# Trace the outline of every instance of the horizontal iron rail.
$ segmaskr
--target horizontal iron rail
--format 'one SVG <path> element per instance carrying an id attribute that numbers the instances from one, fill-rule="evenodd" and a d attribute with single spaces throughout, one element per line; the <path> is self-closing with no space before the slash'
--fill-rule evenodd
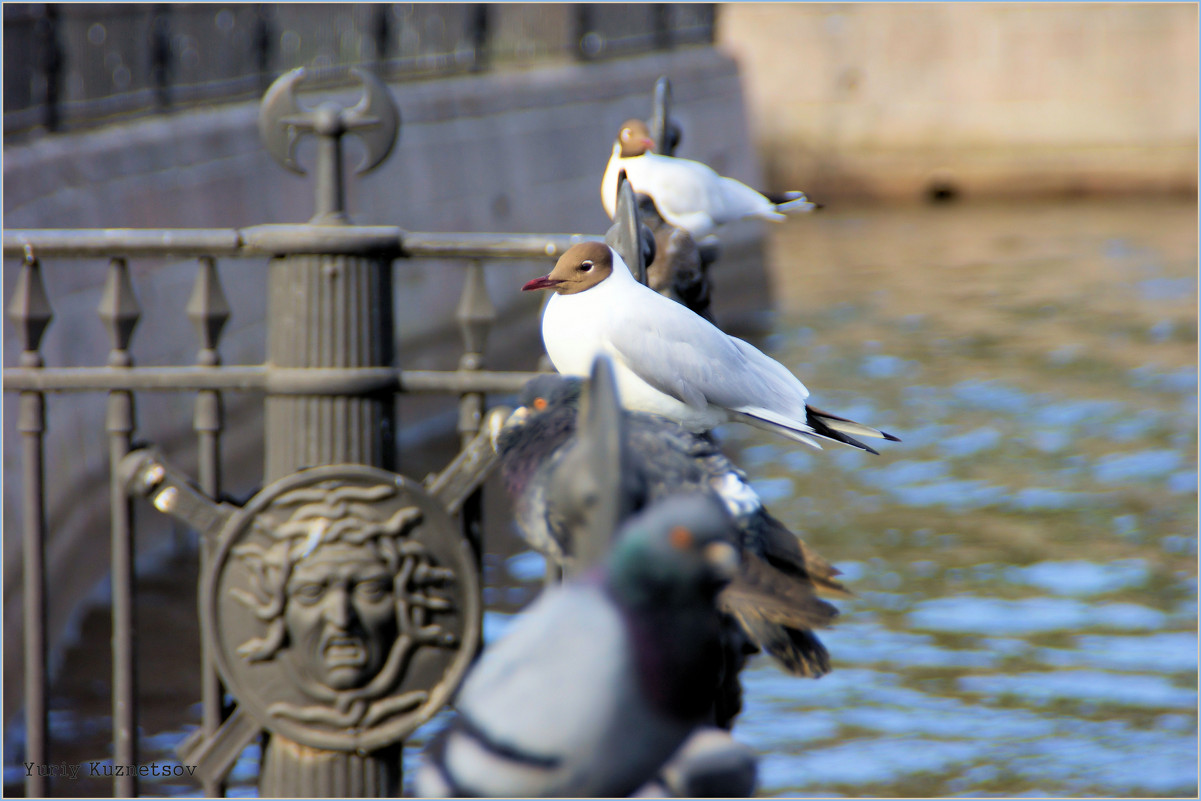
<path id="1" fill-rule="evenodd" d="M 403 370 L 387 367 L 334 368 L 274 368 L 262 365 L 215 367 L 137 367 L 117 369 L 101 367 L 31 368 L 14 367 L 3 369 L 3 391 L 75 392 L 125 390 L 136 391 L 183 391 L 222 390 L 304 395 L 354 395 L 374 392 L 447 393 L 519 393 L 528 381 L 544 373 L 532 372 Z"/>
<path id="2" fill-rule="evenodd" d="M 277 225 L 273 224 L 237 229 L 28 229 L 3 232 L 3 256 L 24 257 L 28 245 L 39 258 L 49 256 L 83 258 L 110 257 L 249 257 L 288 254 L 368 254 L 397 258 L 556 258 L 576 243 L 603 240 L 600 236 L 577 234 L 514 234 L 409 232 L 395 226 Z"/>

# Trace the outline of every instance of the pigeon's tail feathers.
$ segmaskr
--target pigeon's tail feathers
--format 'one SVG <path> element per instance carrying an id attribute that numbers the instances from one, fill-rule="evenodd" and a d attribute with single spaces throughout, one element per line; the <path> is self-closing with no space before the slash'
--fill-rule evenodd
<path id="1" fill-rule="evenodd" d="M 806 422 L 818 435 L 848 444 L 874 454 L 879 454 L 874 449 L 859 441 L 856 437 L 867 437 L 899 442 L 899 438 L 891 434 L 846 418 L 806 405 L 807 418 Z"/>
<path id="2" fill-rule="evenodd" d="M 825 648 L 813 633 L 812 628 L 828 627 L 838 616 L 837 609 L 815 595 L 814 583 L 805 575 L 787 575 L 753 554 L 744 551 L 741 572 L 719 595 L 719 606 L 737 620 L 750 641 L 769 654 L 794 675 L 818 677 L 829 671 L 829 658 Z"/>
<path id="3" fill-rule="evenodd" d="M 819 639 L 811 630 L 787 627 L 751 616 L 738 618 L 751 639 L 792 675 L 817 679 L 831 671 L 829 653 Z"/>
<path id="4" fill-rule="evenodd" d="M 818 592 L 824 595 L 848 598 L 855 595 L 837 577 L 842 573 L 784 525 L 770 514 L 764 513 L 762 517 L 763 525 L 759 530 L 763 550 L 761 556 L 772 567 L 788 575 L 811 581 Z"/>

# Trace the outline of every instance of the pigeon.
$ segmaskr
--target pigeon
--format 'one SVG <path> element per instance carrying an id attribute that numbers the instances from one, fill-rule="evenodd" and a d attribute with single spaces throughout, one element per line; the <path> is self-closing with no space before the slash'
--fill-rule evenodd
<path id="1" fill-rule="evenodd" d="M 625 411 L 623 420 L 628 440 L 626 467 L 634 495 L 634 510 L 681 492 L 713 494 L 733 518 L 742 559 L 739 573 L 719 596 L 719 607 L 738 622 L 746 638 L 793 675 L 819 677 L 830 671 L 829 654 L 812 629 L 831 625 L 839 612 L 815 593 L 847 597 L 851 593 L 835 578 L 839 572 L 767 511 L 741 471 L 733 465 L 709 437 L 692 433 L 670 420 L 653 415 Z M 531 380 L 495 440 L 503 483 L 514 504 L 514 516 L 527 542 L 557 564 L 571 559 L 572 542 L 548 489 L 551 477 L 575 442 L 577 412 L 584 383 L 580 378 L 550 375 Z M 721 725 L 731 720 L 741 707 L 737 686 L 731 684 L 716 722 Z M 734 643 L 731 673 L 741 668 Z"/>
<path id="2" fill-rule="evenodd" d="M 587 377 L 595 357 L 603 353 L 613 358 L 621 401 L 624 408 L 663 415 L 698 433 L 734 419 L 821 449 L 818 438 L 839 442 L 876 454 L 859 436 L 899 441 L 896 436 L 807 405 L 808 389 L 786 368 L 745 341 L 728 335 L 692 311 L 636 281 L 616 251 L 600 242 L 580 243 L 565 251 L 550 274 L 527 282 L 522 291 L 552 289 L 554 293 L 544 308 L 541 329 L 545 350 L 558 373 Z"/>
<path id="3" fill-rule="evenodd" d="M 757 779 L 757 759 L 753 750 L 746 745 L 735 740 L 728 732 L 718 728 L 708 727 L 696 731 L 661 769 L 657 778 L 638 790 L 632 797 L 653 798 L 696 798 L 701 797 L 746 798 L 754 796 Z"/>
<path id="4" fill-rule="evenodd" d="M 718 503 L 704 496 L 675 496 L 627 520 L 605 560 L 591 570 L 544 591 L 513 624 L 506 635 L 486 649 L 456 694 L 456 717 L 427 747 L 414 784 L 419 796 L 584 797 L 625 797 L 647 783 L 707 716 L 720 665 L 719 618 L 713 599 L 737 569 L 737 552 L 728 542 L 730 522 Z"/>
<path id="5" fill-rule="evenodd" d="M 719 225 L 745 218 L 757 218 L 781 222 L 788 213 L 811 211 L 817 207 L 801 192 L 787 192 L 773 200 L 738 181 L 720 175 L 703 163 L 656 153 L 646 124 L 635 118 L 623 123 L 601 182 L 602 203 L 610 218 L 614 217 L 619 173 L 624 170 L 635 191 L 651 196 L 664 219 L 675 227 L 685 229 L 698 241 Z"/>

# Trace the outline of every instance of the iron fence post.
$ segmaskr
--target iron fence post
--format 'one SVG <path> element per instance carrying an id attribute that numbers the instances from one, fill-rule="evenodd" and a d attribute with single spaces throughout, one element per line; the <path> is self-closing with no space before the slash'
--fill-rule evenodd
<path id="1" fill-rule="evenodd" d="M 114 744 L 113 765 L 129 767 L 138 765 L 136 651 L 136 627 L 134 601 L 134 540 L 132 503 L 120 477 L 119 465 L 129 451 L 135 426 L 134 394 L 126 389 L 109 392 L 106 426 L 109 435 L 110 467 L 112 614 L 112 679 Z M 134 365 L 129 346 L 133 331 L 140 318 L 141 310 L 133 290 L 126 260 L 114 257 L 97 313 L 109 331 L 112 343 L 108 363 L 109 368 L 128 369 Z M 114 771 L 114 796 L 137 796 L 137 770 Z"/>
<path id="2" fill-rule="evenodd" d="M 171 7 L 167 4 L 155 4 L 151 9 L 150 71 L 154 86 L 156 101 L 159 110 L 167 110 L 171 104 L 171 32 L 170 17 Z"/>
<path id="3" fill-rule="evenodd" d="M 46 611 L 44 468 L 45 401 L 42 393 L 25 391 L 19 396 L 18 427 L 23 441 L 23 595 L 25 663 L 24 668 L 26 743 L 25 760 L 37 764 L 47 764 Z M 43 364 L 40 348 L 41 339 L 53 316 L 41 277 L 40 267 L 31 247 L 27 247 L 9 310 L 9 315 L 22 341 L 21 366 L 29 368 L 41 368 Z M 25 782 L 26 797 L 41 797 L 47 795 L 48 781 L 39 771 L 32 771 Z"/>
<path id="4" fill-rule="evenodd" d="M 464 352 L 458 365 L 461 371 L 481 371 L 484 365 L 484 352 L 489 332 L 496 316 L 494 307 L 489 297 L 484 275 L 483 263 L 473 259 L 468 265 L 463 289 L 456 314 L 464 344 Z M 478 391 L 461 394 L 458 427 L 462 448 L 466 448 L 480 430 L 486 396 Z M 482 559 L 484 548 L 482 540 L 482 490 L 477 490 L 468 497 L 463 506 L 460 518 L 463 532 L 474 548 L 478 559 Z"/>
<path id="5" fill-rule="evenodd" d="M 194 325 L 202 343 L 197 358 L 198 366 L 218 368 L 221 360 L 217 347 L 221 332 L 229 317 L 230 311 L 219 277 L 214 258 L 201 258 L 192 294 L 185 310 Z M 220 436 L 223 426 L 223 408 L 221 392 L 214 390 L 203 390 L 197 393 L 193 426 L 198 438 L 198 467 L 200 488 L 212 498 L 219 497 L 221 484 L 220 467 Z M 201 695 L 202 717 L 201 729 L 205 737 L 214 737 L 225 718 L 222 686 L 215 663 L 214 647 L 206 627 L 201 627 Z M 201 573 L 212 563 L 213 551 L 209 538 L 201 535 L 199 544 Z M 224 782 L 205 778 L 202 783 L 205 796 L 216 797 L 224 794 Z"/>
<path id="6" fill-rule="evenodd" d="M 60 81 L 64 63 L 64 54 L 58 38 L 59 25 L 57 4 L 47 3 L 42 5 L 41 14 L 35 26 L 35 33 L 38 44 L 38 65 L 43 83 L 43 97 L 42 122 L 47 131 L 57 131 L 62 123 L 59 103 Z"/>
<path id="7" fill-rule="evenodd" d="M 387 367 L 393 364 L 392 272 L 390 259 L 330 254 L 275 257 L 268 266 L 268 362 L 272 368 Z M 302 468 L 347 463 L 394 469 L 394 401 L 391 392 L 377 392 L 368 396 L 268 394 L 265 401 L 265 481 L 274 481 Z M 291 158 L 298 132 L 307 131 L 318 135 L 316 215 L 311 223 L 335 227 L 349 224 L 344 205 L 341 136 L 358 128 L 374 125 L 388 136 L 363 136 L 370 155 L 360 173 L 376 165 L 391 151 L 399 119 L 386 88 L 366 72 L 358 73 L 368 89 L 364 104 L 348 110 L 325 104 L 314 110 L 301 110 L 291 92 L 304 73 L 295 71 L 275 82 L 263 101 L 260 124 L 268 149 L 288 167 L 300 171 Z M 399 794 L 402 772 L 400 743 L 367 754 L 317 749 L 275 734 L 266 736 L 260 785 L 263 797 L 377 797 Z"/>

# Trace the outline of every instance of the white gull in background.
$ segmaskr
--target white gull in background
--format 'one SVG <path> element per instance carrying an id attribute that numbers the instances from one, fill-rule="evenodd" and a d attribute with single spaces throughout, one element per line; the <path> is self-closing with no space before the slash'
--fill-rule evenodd
<path id="1" fill-rule="evenodd" d="M 748 217 L 779 221 L 788 213 L 812 211 L 816 206 L 800 192 L 788 192 L 778 199 L 772 199 L 736 180 L 720 175 L 703 163 L 654 153 L 654 143 L 645 124 L 636 118 L 623 123 L 604 174 L 601 186 L 602 203 L 610 218 L 614 218 L 619 174 L 623 169 L 635 192 L 650 196 L 664 219 L 671 225 L 686 230 L 698 241 L 719 225 Z"/>
<path id="2" fill-rule="evenodd" d="M 816 437 L 838 441 L 876 454 L 856 437 L 879 438 L 896 441 L 896 437 L 871 427 L 815 409 L 806 403 L 810 391 L 785 367 L 742 340 L 728 335 L 685 307 L 639 283 L 616 252 L 602 243 L 577 244 L 564 253 L 550 274 L 524 284 L 523 290 L 554 289 L 542 319 L 542 338 L 547 352 L 558 373 L 588 377 L 595 357 L 603 352 L 613 359 L 622 405 L 628 409 L 658 414 L 677 421 L 693 431 L 706 431 L 728 420 L 738 420 L 819 448 Z"/>

